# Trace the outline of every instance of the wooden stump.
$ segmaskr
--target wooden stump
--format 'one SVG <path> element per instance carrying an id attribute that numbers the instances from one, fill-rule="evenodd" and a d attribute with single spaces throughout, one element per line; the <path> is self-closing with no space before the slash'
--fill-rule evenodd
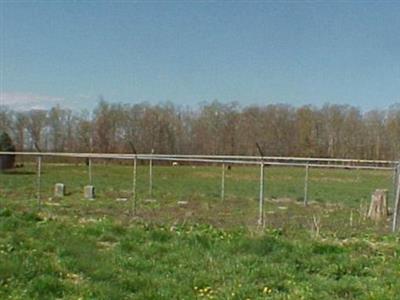
<path id="1" fill-rule="evenodd" d="M 387 204 L 388 194 L 388 190 L 384 189 L 376 189 L 374 193 L 371 196 L 371 201 L 367 217 L 375 221 L 379 221 L 386 218 L 388 215 L 388 208 Z"/>

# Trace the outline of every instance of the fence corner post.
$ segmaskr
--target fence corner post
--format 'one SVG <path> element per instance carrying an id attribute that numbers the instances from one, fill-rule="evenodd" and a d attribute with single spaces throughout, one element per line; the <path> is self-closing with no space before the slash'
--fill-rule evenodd
<path id="1" fill-rule="evenodd" d="M 392 232 L 396 232 L 398 227 L 398 223 L 400 204 L 400 177 L 399 175 L 398 177 L 400 164 L 398 162 L 396 165 L 396 170 L 397 176 L 395 188 L 395 193 L 393 217 L 392 228 Z"/>

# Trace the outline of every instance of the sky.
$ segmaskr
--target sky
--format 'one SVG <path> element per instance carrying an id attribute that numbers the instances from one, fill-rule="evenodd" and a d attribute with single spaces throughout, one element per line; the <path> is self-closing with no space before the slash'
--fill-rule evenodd
<path id="1" fill-rule="evenodd" d="M 285 2 L 249 1 L 244 2 L 200 1 L 119 1 L 26 1 L 20 2 L 0 0 L 0 103 L 15 109 L 44 108 L 58 104 L 75 109 L 92 109 L 101 97 L 110 102 L 134 103 L 147 102 L 156 104 L 169 101 L 178 105 L 195 106 L 199 103 L 217 100 L 224 103 L 234 101 L 243 106 L 285 103 L 297 106 L 308 104 L 320 106 L 325 103 L 350 104 L 366 110 L 384 108 L 400 101 L 400 1 Z"/>

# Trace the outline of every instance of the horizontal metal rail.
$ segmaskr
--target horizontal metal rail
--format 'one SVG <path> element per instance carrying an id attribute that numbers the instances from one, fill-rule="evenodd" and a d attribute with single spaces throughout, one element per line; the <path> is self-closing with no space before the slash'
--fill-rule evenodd
<path id="1" fill-rule="evenodd" d="M 145 156 L 160 157 L 183 158 L 201 158 L 226 159 L 257 160 L 272 161 L 276 160 L 289 161 L 296 161 L 315 162 L 319 161 L 323 162 L 342 163 L 372 164 L 397 164 L 397 161 L 387 160 L 371 160 L 351 159 L 329 158 L 318 158 L 296 157 L 291 157 L 269 156 L 263 156 L 265 157 L 257 156 L 230 155 L 183 155 L 176 154 L 172 155 L 168 154 L 139 154 Z"/>
<path id="2" fill-rule="evenodd" d="M 95 157 L 102 156 L 102 158 L 118 158 L 127 157 L 131 158 L 136 156 L 147 157 L 158 157 L 181 158 L 195 158 L 216 159 L 227 160 L 225 159 L 236 160 L 274 160 L 297 161 L 317 162 L 318 161 L 324 162 L 345 163 L 375 164 L 397 164 L 399 161 L 389 160 L 370 160 L 352 159 L 330 158 L 301 157 L 291 157 L 269 156 L 263 156 L 265 157 L 257 156 L 229 155 L 198 155 L 176 154 L 137 154 L 115 153 L 77 153 L 55 152 L 0 152 L 0 154 L 30 155 L 36 155 L 40 154 L 48 156 L 80 157 Z"/>
<path id="3" fill-rule="evenodd" d="M 216 163 L 235 164 L 254 165 L 259 165 L 262 163 L 266 166 L 284 166 L 303 167 L 307 165 L 310 167 L 317 168 L 355 169 L 374 170 L 394 170 L 394 168 L 390 167 L 363 166 L 341 165 L 316 164 L 302 163 L 281 162 L 265 161 L 267 160 L 261 161 L 231 160 L 210 159 L 192 158 L 194 159 L 186 158 L 176 158 L 143 156 L 136 157 L 141 160 L 152 160 L 184 162 Z"/>
<path id="4" fill-rule="evenodd" d="M 394 167 L 372 166 L 367 164 L 372 162 L 379 164 L 395 164 L 395 162 L 388 161 L 356 160 L 345 160 L 335 159 L 336 162 L 348 163 L 351 162 L 365 163 L 366 165 L 332 164 L 326 164 L 330 160 L 321 158 L 323 159 L 290 158 L 294 162 L 288 161 L 281 162 L 273 160 L 289 160 L 289 158 L 270 157 L 240 156 L 225 156 L 177 155 L 144 154 L 140 154 L 88 153 L 73 153 L 51 152 L 0 152 L 0 155 L 10 155 L 33 156 L 35 157 L 40 156 L 56 157 L 77 158 L 110 159 L 116 159 L 131 160 L 135 159 L 142 160 L 168 161 L 206 163 L 221 163 L 230 164 L 253 165 L 259 165 L 263 162 L 265 166 L 284 166 L 303 167 L 307 165 L 314 168 L 350 169 L 379 170 L 394 170 Z M 325 162 L 325 164 L 316 163 L 318 161 Z M 314 163 L 309 163 L 310 161 Z"/>

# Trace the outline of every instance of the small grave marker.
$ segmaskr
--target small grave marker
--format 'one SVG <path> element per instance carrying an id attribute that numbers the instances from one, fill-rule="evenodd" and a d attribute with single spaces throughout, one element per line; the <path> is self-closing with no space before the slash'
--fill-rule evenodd
<path id="1" fill-rule="evenodd" d="M 177 201 L 178 206 L 187 206 L 188 205 L 188 201 Z"/>
<path id="2" fill-rule="evenodd" d="M 126 198 L 116 198 L 116 201 L 119 202 L 125 202 L 129 199 L 125 197 Z"/>
<path id="3" fill-rule="evenodd" d="M 59 198 L 61 198 L 65 196 L 65 185 L 62 183 L 56 183 L 54 189 L 54 197 Z"/>
<path id="4" fill-rule="evenodd" d="M 157 202 L 157 200 L 155 199 L 145 199 L 144 202 L 148 204 L 158 203 Z"/>
<path id="5" fill-rule="evenodd" d="M 95 187 L 91 185 L 88 185 L 84 187 L 84 197 L 85 199 L 94 200 L 95 198 Z"/>

